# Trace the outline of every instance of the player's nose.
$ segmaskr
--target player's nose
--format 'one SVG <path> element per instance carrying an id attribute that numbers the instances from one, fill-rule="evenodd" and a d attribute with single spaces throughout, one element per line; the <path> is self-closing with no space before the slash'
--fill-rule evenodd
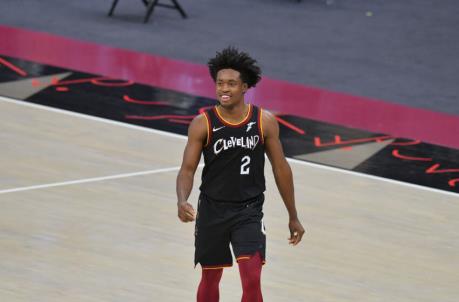
<path id="1" fill-rule="evenodd" d="M 224 84 L 220 86 L 220 90 L 222 93 L 229 92 L 229 85 L 225 84 Z"/>

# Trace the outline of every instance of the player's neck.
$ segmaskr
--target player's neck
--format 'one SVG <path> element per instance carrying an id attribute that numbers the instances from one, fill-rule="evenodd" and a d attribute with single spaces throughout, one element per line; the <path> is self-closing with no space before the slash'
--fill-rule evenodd
<path id="1" fill-rule="evenodd" d="M 244 104 L 246 103 L 242 102 L 234 106 L 228 107 L 224 107 L 220 105 L 217 106 L 218 113 L 226 120 L 233 123 L 238 123 L 244 120 L 246 117 L 249 111 L 249 104 Z"/>

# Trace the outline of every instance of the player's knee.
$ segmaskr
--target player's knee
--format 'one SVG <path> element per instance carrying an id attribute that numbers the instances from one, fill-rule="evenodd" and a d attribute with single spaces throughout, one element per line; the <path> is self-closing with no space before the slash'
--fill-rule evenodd
<path id="1" fill-rule="evenodd" d="M 217 269 L 215 270 L 204 270 L 203 269 L 201 282 L 203 282 L 210 286 L 217 285 L 217 287 L 221 279 L 223 271 L 223 269 Z"/>

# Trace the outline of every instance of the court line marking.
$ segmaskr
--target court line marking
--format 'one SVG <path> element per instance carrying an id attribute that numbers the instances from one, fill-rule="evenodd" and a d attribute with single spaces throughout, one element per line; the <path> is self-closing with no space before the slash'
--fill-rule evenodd
<path id="1" fill-rule="evenodd" d="M 107 180 L 117 179 L 143 175 L 156 174 L 167 172 L 176 171 L 180 169 L 180 167 L 168 167 L 170 168 L 165 168 L 145 171 L 126 173 L 107 176 L 90 178 L 81 179 L 69 181 L 61 182 L 50 183 L 46 184 L 15 188 L 0 190 L 0 194 L 2 194 L 32 190 L 49 188 L 69 185 L 86 183 L 102 181 Z"/>
<path id="2" fill-rule="evenodd" d="M 135 172 L 119 174 L 106 176 L 87 178 L 80 179 L 60 182 L 55 182 L 47 184 L 23 187 L 14 188 L 10 189 L 0 190 L 0 194 L 2 194 L 18 192 L 49 188 L 65 186 L 93 182 L 101 181 L 105 180 L 125 178 L 135 176 L 145 175 L 156 174 L 174 171 L 178 171 L 181 167 L 169 167 L 171 168 L 166 168 L 144 171 Z M 201 164 L 197 168 L 202 168 L 205 164 Z"/>
<path id="3" fill-rule="evenodd" d="M 114 125 L 157 134 L 164 136 L 172 137 L 186 140 L 188 136 L 175 134 L 164 131 L 149 128 L 130 124 L 99 117 L 92 116 L 80 113 L 50 107 L 2 96 L 0 96 L 0 101 L 2 101 L 18 105 L 35 108 L 81 118 L 89 120 L 101 122 Z M 458 193 L 446 191 L 405 182 L 357 172 L 314 163 L 297 160 L 298 159 L 286 158 L 289 162 L 310 167 L 313 167 L 340 173 L 358 176 L 363 178 L 367 178 L 409 187 L 456 197 L 459 197 Z"/>
<path id="4" fill-rule="evenodd" d="M 40 109 L 48 111 L 55 112 L 72 116 L 94 121 L 103 122 L 105 123 L 143 131 L 162 135 L 186 140 L 187 136 L 181 135 L 159 130 L 148 128 L 143 126 L 139 126 L 126 123 L 89 115 L 56 108 L 46 106 L 32 103 L 3 96 L 0 95 L 0 101 L 2 101 L 18 105 Z"/>

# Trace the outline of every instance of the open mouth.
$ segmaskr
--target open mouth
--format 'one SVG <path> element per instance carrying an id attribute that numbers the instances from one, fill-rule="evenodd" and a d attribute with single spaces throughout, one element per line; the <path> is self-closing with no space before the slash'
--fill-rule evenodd
<path id="1" fill-rule="evenodd" d="M 223 95 L 219 98 L 223 101 L 229 101 L 231 97 L 228 95 Z"/>

